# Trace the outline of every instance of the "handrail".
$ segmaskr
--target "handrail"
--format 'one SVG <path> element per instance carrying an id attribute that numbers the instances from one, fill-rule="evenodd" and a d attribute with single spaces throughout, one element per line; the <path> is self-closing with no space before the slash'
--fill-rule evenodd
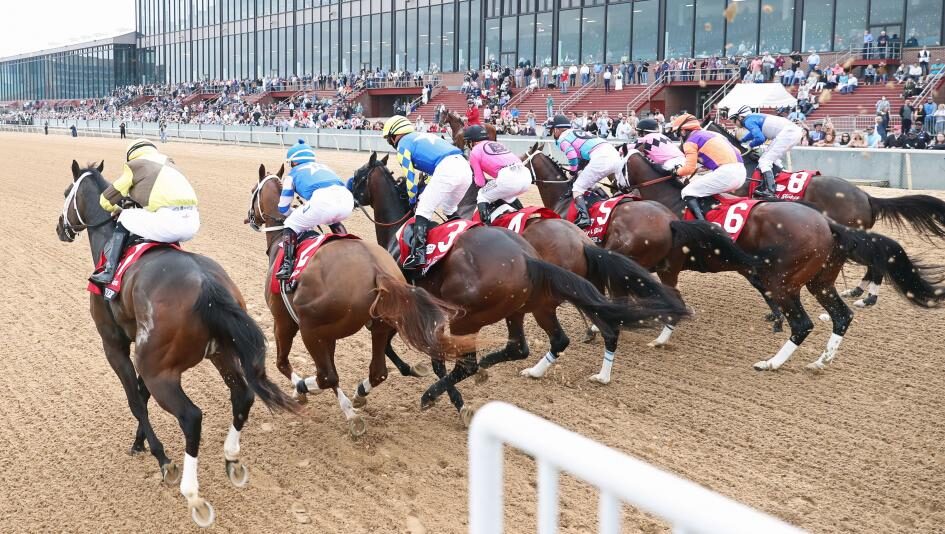
<path id="1" fill-rule="evenodd" d="M 724 84 L 703 103 L 702 112 L 702 117 L 706 117 L 712 106 L 723 98 L 728 93 L 732 86 L 738 82 L 739 78 L 737 70 Z"/>
<path id="2" fill-rule="evenodd" d="M 945 74 L 945 68 L 941 68 L 934 75 L 926 76 L 926 82 L 925 86 L 921 92 L 913 98 L 910 104 L 913 109 L 916 109 L 916 106 L 921 105 L 922 101 L 927 99 L 931 94 L 940 85 Z"/>
<path id="3" fill-rule="evenodd" d="M 653 82 L 646 86 L 643 91 L 637 94 L 627 105 L 626 113 L 629 117 L 631 111 L 635 112 L 641 105 L 644 100 L 650 100 L 657 88 L 663 85 L 669 77 L 666 70 L 657 75 Z"/>
<path id="4" fill-rule="evenodd" d="M 562 113 L 566 111 L 568 107 L 572 105 L 583 97 L 588 92 L 592 90 L 597 84 L 597 80 L 595 79 L 585 84 L 579 89 L 563 100 L 559 107 L 559 109 Z"/>

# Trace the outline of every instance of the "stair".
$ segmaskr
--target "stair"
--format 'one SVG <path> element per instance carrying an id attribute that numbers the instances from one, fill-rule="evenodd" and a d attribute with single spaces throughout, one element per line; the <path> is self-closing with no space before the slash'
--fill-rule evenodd
<path id="1" fill-rule="evenodd" d="M 828 117 L 834 117 L 858 115 L 874 115 L 876 102 L 884 95 L 890 103 L 890 114 L 895 116 L 904 102 L 901 84 L 891 83 L 893 84 L 861 85 L 851 94 L 841 94 L 836 91 L 832 92 L 830 99 L 826 102 L 821 101 L 823 93 L 818 94 L 819 107 L 808 115 L 808 121 L 824 119 Z"/>
<path id="2" fill-rule="evenodd" d="M 433 121 L 435 110 L 441 103 L 446 105 L 447 110 L 452 111 L 463 117 L 467 108 L 467 95 L 459 91 L 446 89 L 444 88 L 431 98 L 428 103 L 417 108 L 409 117 L 414 122 L 418 116 L 422 116 L 425 122 L 430 123 Z"/>

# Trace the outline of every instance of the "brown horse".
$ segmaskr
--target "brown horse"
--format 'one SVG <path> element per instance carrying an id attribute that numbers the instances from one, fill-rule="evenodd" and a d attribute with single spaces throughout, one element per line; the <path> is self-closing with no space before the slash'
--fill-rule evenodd
<path id="1" fill-rule="evenodd" d="M 449 125 L 451 129 L 451 133 L 453 137 L 454 145 L 462 150 L 466 149 L 465 141 L 463 133 L 464 127 L 464 123 L 463 119 L 452 111 L 446 110 L 440 117 L 439 125 L 444 126 Z M 495 141 L 497 134 L 495 127 L 489 123 L 482 126 L 487 130 L 488 139 Z"/>
<path id="2" fill-rule="evenodd" d="M 756 206 L 747 220 L 737 242 L 742 249 L 763 258 L 767 265 L 757 271 L 738 269 L 762 294 L 773 311 L 781 310 L 791 326 L 791 337 L 773 358 L 755 363 L 757 370 L 777 370 L 793 353 L 813 329 L 813 323 L 802 306 L 799 291 L 805 286 L 827 311 L 833 324 L 833 332 L 825 350 L 816 361 L 807 366 L 811 369 L 821 369 L 832 361 L 852 320 L 852 313 L 836 292 L 835 281 L 844 263 L 849 259 L 877 269 L 892 280 L 895 286 L 915 304 L 922 307 L 933 307 L 945 299 L 945 290 L 934 285 L 942 281 L 937 268 L 930 269 L 915 265 L 898 243 L 882 235 L 848 228 L 829 220 L 817 211 L 801 203 L 765 202 Z M 637 150 L 631 150 L 627 162 L 629 184 L 638 188 L 643 198 L 657 201 L 681 216 L 685 208 L 680 193 L 683 186 L 679 181 L 662 176 Z M 716 259 L 709 257 L 707 263 L 711 269 L 719 268 Z"/>
<path id="3" fill-rule="evenodd" d="M 529 355 L 524 329 L 524 315 L 531 312 L 538 324 L 550 337 L 552 354 L 562 351 L 566 338 L 554 312 L 560 302 L 570 302 L 597 325 L 606 339 L 616 339 L 616 329 L 644 327 L 655 318 L 679 318 L 688 313 L 678 300 L 664 301 L 658 297 L 641 298 L 629 303 L 613 303 L 606 300 L 592 284 L 570 272 L 541 260 L 533 247 L 519 235 L 506 229 L 487 226 L 476 226 L 456 236 L 450 254 L 418 282 L 419 286 L 464 311 L 449 323 L 453 334 L 475 334 L 488 325 L 505 319 L 510 336 L 505 349 L 489 354 L 478 363 L 475 352 L 471 352 L 447 375 L 443 362 L 434 362 L 434 370 L 441 379 L 422 396 L 421 407 L 429 407 L 445 390 L 466 421 L 470 414 L 454 385 L 477 372 L 480 366 L 488 367 L 502 361 L 521 360 Z M 386 165 L 387 157 L 380 160 L 373 153 L 367 164 L 358 169 L 350 183 L 358 205 L 373 207 L 377 241 L 394 254 L 397 248 L 396 231 L 411 213 L 404 182 L 395 180 Z"/>
<path id="4" fill-rule="evenodd" d="M 265 368 L 266 343 L 263 332 L 245 310 L 245 303 L 238 289 L 220 266 L 209 258 L 168 247 L 148 252 L 124 273 L 121 292 L 110 302 L 99 295 L 91 294 L 91 313 L 101 338 L 107 359 L 121 381 L 138 427 L 131 449 L 132 454 L 145 451 L 145 439 L 160 467 L 164 481 L 171 484 L 180 479 L 180 490 L 187 500 L 193 520 L 202 527 L 211 525 L 216 517 L 212 506 L 198 495 L 197 460 L 201 434 L 202 411 L 187 397 L 181 386 L 181 375 L 205 358 L 213 363 L 230 389 L 233 414 L 232 424 L 223 448 L 227 476 L 236 487 L 248 484 L 248 469 L 239 461 L 240 437 L 256 394 L 269 408 L 293 410 L 298 406 L 267 378 Z M 113 218 L 99 206 L 99 197 L 109 184 L 102 176 L 103 165 L 81 169 L 74 160 L 72 166 L 73 182 L 65 191 L 65 203 L 57 225 L 57 233 L 61 241 L 73 242 L 81 231 L 88 229 L 93 262 L 99 259 L 114 230 Z M 160 406 L 177 418 L 186 440 L 183 472 L 169 460 L 150 423 L 147 404 L 152 395 Z M 129 354 L 132 341 L 136 344 L 134 362 Z"/>
<path id="5" fill-rule="evenodd" d="M 360 436 L 367 426 L 355 410 L 365 405 L 367 394 L 386 380 L 385 350 L 395 334 L 399 333 L 407 344 L 435 358 L 449 357 L 474 350 L 474 341 L 449 336 L 445 331 L 448 321 L 456 316 L 456 309 L 431 296 L 427 291 L 409 286 L 392 257 L 376 244 L 354 239 L 334 240 L 323 245 L 303 271 L 297 289 L 290 294 L 271 292 L 269 282 L 281 239 L 282 218 L 277 209 L 282 189 L 281 179 L 284 167 L 275 175 L 267 174 L 264 166 L 260 165 L 258 183 L 254 186 L 247 222 L 255 229 L 265 226 L 269 267 L 265 281 L 265 297 L 273 317 L 277 352 L 277 367 L 292 383 L 300 400 L 304 402 L 307 392 L 319 389 L 333 389 L 353 436 Z M 334 362 L 336 341 L 350 336 L 366 326 L 371 330 L 372 354 L 368 377 L 360 382 L 350 401 L 338 385 L 338 377 Z M 317 369 L 315 377 L 303 378 L 294 372 L 288 357 L 295 336 L 299 331 Z M 394 355 L 393 360 L 404 375 L 422 376 L 429 372 L 406 364 Z"/>
<path id="6" fill-rule="evenodd" d="M 871 229 L 880 220 L 887 220 L 901 230 L 908 225 L 920 235 L 945 239 L 945 202 L 930 195 L 907 195 L 891 198 L 874 197 L 842 178 L 818 175 L 812 178 L 802 200 L 811 204 L 831 219 L 845 226 L 867 230 Z M 868 290 L 868 296 L 853 303 L 860 308 L 877 304 L 879 290 L 883 277 L 876 269 L 869 267 L 858 287 L 843 292 L 840 296 L 859 297 Z M 723 134 L 734 146 L 741 148 L 740 141 L 726 129 L 713 121 L 706 120 L 704 128 Z M 753 152 L 743 154 L 749 178 L 753 175 L 758 163 L 758 156 Z M 749 185 L 747 181 L 745 186 L 732 194 L 747 197 Z"/>
<path id="7" fill-rule="evenodd" d="M 610 214 L 610 223 L 602 243 L 603 248 L 631 258 L 647 268 L 656 272 L 664 284 L 676 288 L 680 270 L 686 268 L 705 271 L 708 256 L 724 263 L 725 270 L 748 269 L 761 265 L 758 259 L 740 249 L 730 238 L 715 225 L 701 221 L 681 221 L 666 207 L 656 202 L 642 200 L 618 204 Z M 541 151 L 537 142 L 523 158 L 532 174 L 542 199 L 544 206 L 565 217 L 573 200 L 571 193 L 573 181 L 555 161 Z M 668 345 L 674 329 L 674 324 L 667 324 L 657 339 L 649 343 L 652 348 Z"/>

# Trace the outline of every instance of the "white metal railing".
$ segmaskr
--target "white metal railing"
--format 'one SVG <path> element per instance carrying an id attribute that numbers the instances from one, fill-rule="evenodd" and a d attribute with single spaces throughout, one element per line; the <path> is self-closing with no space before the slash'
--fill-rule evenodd
<path id="1" fill-rule="evenodd" d="M 926 76 L 925 85 L 922 91 L 911 100 L 911 107 L 914 109 L 930 96 L 938 87 L 940 85 L 945 74 L 945 68 L 939 68 L 934 74 L 930 70 L 930 74 Z"/>
<path id="2" fill-rule="evenodd" d="M 731 77 L 714 93 L 703 103 L 701 117 L 706 117 L 713 106 L 723 98 L 739 80 L 738 71 Z"/>
<path id="3" fill-rule="evenodd" d="M 506 403 L 491 402 L 480 409 L 472 421 L 469 431 L 469 534 L 500 534 L 504 531 L 503 482 L 503 445 L 507 443 L 536 458 L 538 473 L 538 534 L 552 534 L 558 531 L 558 484 L 561 470 L 599 488 L 601 493 L 598 509 L 600 533 L 610 534 L 620 532 L 621 501 L 671 522 L 675 534 L 712 533 L 737 534 L 785 534 L 802 532 L 779 520 L 682 478 L 652 466 Z"/>
<path id="4" fill-rule="evenodd" d="M 667 78 L 666 71 L 657 75 L 653 82 L 646 86 L 643 91 L 637 94 L 627 105 L 627 114 L 629 117 L 630 111 L 635 111 L 640 108 L 644 101 L 649 101 L 652 97 L 662 86 L 665 82 Z"/>
<path id="5" fill-rule="evenodd" d="M 596 79 L 592 79 L 582 86 L 576 91 L 572 93 L 566 98 L 562 102 L 559 107 L 560 110 L 565 111 L 571 106 L 578 101 L 587 93 L 597 86 L 600 78 Z M 559 84 L 564 83 L 559 80 Z"/>

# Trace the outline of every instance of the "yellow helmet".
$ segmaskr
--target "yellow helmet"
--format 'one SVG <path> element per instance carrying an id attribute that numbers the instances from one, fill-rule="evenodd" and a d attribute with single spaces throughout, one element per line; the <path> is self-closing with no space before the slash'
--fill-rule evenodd
<path id="1" fill-rule="evenodd" d="M 415 132 L 413 125 L 406 117 L 399 115 L 395 115 L 386 121 L 381 132 L 383 137 L 387 138 L 387 137 Z"/>
<path id="2" fill-rule="evenodd" d="M 149 140 L 141 138 L 136 140 L 129 144 L 126 153 L 126 161 L 131 161 L 142 155 L 143 155 L 152 151 L 157 151 L 156 146 Z"/>

